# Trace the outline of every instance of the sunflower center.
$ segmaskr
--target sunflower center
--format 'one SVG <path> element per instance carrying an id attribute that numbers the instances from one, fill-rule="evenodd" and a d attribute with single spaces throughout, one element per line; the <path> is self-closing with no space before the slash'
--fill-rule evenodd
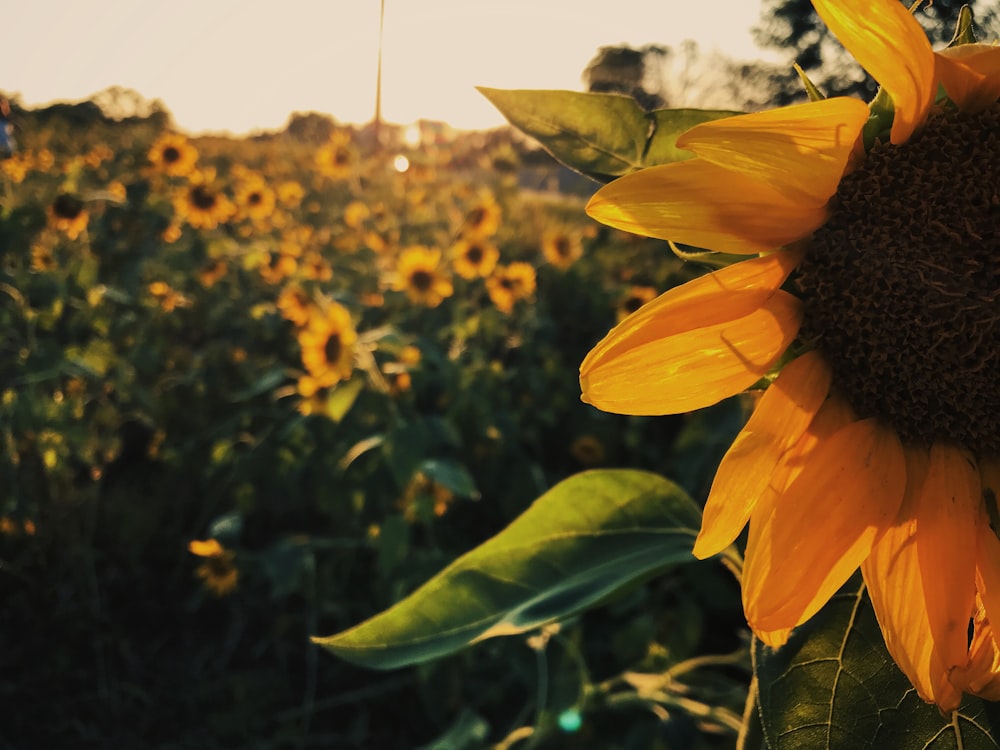
<path id="1" fill-rule="evenodd" d="M 415 270 L 410 277 L 410 283 L 411 287 L 421 292 L 426 292 L 431 288 L 433 280 L 432 274 L 425 270 Z"/>
<path id="2" fill-rule="evenodd" d="M 339 361 L 343 348 L 339 334 L 333 333 L 328 338 L 324 350 L 325 358 L 328 363 L 335 364 Z"/>
<path id="3" fill-rule="evenodd" d="M 477 245 L 471 245 L 466 252 L 466 257 L 469 262 L 475 265 L 481 264 L 484 256 L 484 252 L 482 247 Z"/>
<path id="4" fill-rule="evenodd" d="M 181 157 L 179 149 L 173 146 L 168 146 L 162 150 L 162 158 L 165 163 L 173 163 L 179 161 Z"/>
<path id="5" fill-rule="evenodd" d="M 843 179 L 832 203 L 832 218 L 814 234 L 805 260 L 799 265 L 797 283 L 804 302 L 803 340 L 822 351 L 832 366 L 836 383 L 861 417 L 877 416 L 895 428 L 903 440 L 927 445 L 936 441 L 960 444 L 980 454 L 1000 453 L 1000 235 L 1000 104 L 978 114 L 947 114 L 931 118 L 920 133 L 903 145 L 875 144 L 861 167 Z"/>
<path id="6" fill-rule="evenodd" d="M 193 205 L 200 210 L 207 211 L 212 209 L 216 202 L 216 196 L 212 191 L 201 185 L 196 185 L 190 192 L 190 200 Z"/>
<path id="7" fill-rule="evenodd" d="M 65 219 L 75 219 L 82 213 L 84 206 L 83 201 L 73 195 L 61 193 L 56 198 L 52 206 L 53 212 L 57 217 Z"/>

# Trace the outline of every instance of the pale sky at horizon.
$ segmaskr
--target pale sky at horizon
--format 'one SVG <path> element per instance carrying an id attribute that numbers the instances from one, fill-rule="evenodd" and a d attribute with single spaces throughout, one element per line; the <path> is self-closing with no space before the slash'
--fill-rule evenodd
<path id="1" fill-rule="evenodd" d="M 292 112 L 318 111 L 346 123 L 367 123 L 374 113 L 379 0 L 104 0 L 79 4 L 68 0 L 33 0 L 8 9 L 5 15 L 4 64 L 0 90 L 17 95 L 25 106 L 84 99 L 114 84 L 134 89 L 148 99 L 161 99 L 181 128 L 190 132 L 228 131 L 236 134 L 283 127 Z M 717 48 L 736 58 L 753 59 L 763 55 L 753 44 L 750 27 L 759 21 L 760 0 L 715 0 L 707 18 L 702 3 L 676 0 L 386 0 L 383 64 L 383 118 L 403 125 L 419 118 L 443 120 L 459 128 L 489 128 L 505 120 L 473 87 L 582 90 L 581 73 L 600 46 L 626 43 L 636 47 L 651 43 L 675 45 L 690 37 L 706 51 Z"/>

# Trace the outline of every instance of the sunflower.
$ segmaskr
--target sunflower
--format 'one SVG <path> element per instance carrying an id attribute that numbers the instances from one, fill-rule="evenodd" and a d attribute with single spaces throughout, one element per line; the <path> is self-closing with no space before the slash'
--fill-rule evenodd
<path id="1" fill-rule="evenodd" d="M 60 193 L 49 207 L 47 212 L 50 226 L 59 231 L 64 233 L 68 239 L 75 240 L 86 229 L 89 219 L 89 213 L 86 209 L 83 201 L 78 196 L 67 193 Z"/>
<path id="2" fill-rule="evenodd" d="M 445 298 L 451 296 L 453 292 L 452 282 L 441 270 L 441 251 L 416 244 L 404 250 L 399 260 L 394 289 L 406 291 L 412 302 L 433 308 L 438 306 Z"/>
<path id="3" fill-rule="evenodd" d="M 620 322 L 646 304 L 656 298 L 657 294 L 656 290 L 652 287 L 646 286 L 633 285 L 628 290 L 619 303 L 617 311 L 617 316 L 618 322 Z"/>
<path id="4" fill-rule="evenodd" d="M 195 173 L 191 178 L 189 184 L 175 195 L 174 207 L 178 217 L 196 229 L 213 229 L 232 218 L 236 212 L 236 207 L 214 183 L 212 173 Z"/>
<path id="5" fill-rule="evenodd" d="M 543 234 L 541 244 L 543 255 L 550 264 L 561 270 L 567 269 L 580 258 L 583 252 L 582 238 L 577 234 L 563 229 L 548 229 Z"/>
<path id="6" fill-rule="evenodd" d="M 353 371 L 354 355 L 354 345 L 358 339 L 348 310 L 336 302 L 328 301 L 321 307 L 313 309 L 306 327 L 298 333 L 297 337 L 301 348 L 301 357 L 308 374 L 318 387 L 329 387 L 340 381 L 349 379 Z"/>
<path id="7" fill-rule="evenodd" d="M 185 177 L 193 172 L 198 156 L 197 149 L 187 141 L 185 137 L 179 134 L 165 133 L 155 141 L 148 153 L 148 158 L 155 168 L 167 175 L 177 177 Z"/>
<path id="8" fill-rule="evenodd" d="M 463 278 L 469 280 L 488 277 L 496 266 L 500 256 L 498 248 L 488 240 L 461 238 L 453 245 L 451 252 L 454 271 Z"/>
<path id="9" fill-rule="evenodd" d="M 236 191 L 235 200 L 241 217 L 258 222 L 270 218 L 274 212 L 276 201 L 276 194 L 260 176 L 254 176 L 241 183 Z"/>
<path id="10" fill-rule="evenodd" d="M 363 201 L 353 200 L 344 208 L 344 223 L 349 227 L 353 229 L 359 229 L 371 214 L 369 207 Z"/>
<path id="11" fill-rule="evenodd" d="M 298 263 L 295 257 L 285 252 L 281 248 L 267 252 L 263 257 L 263 262 L 257 267 L 261 277 L 266 283 L 273 285 L 281 283 L 287 277 L 295 273 L 298 267 Z"/>
<path id="12" fill-rule="evenodd" d="M 218 597 L 228 596 L 238 585 L 239 572 L 234 562 L 235 553 L 226 549 L 215 539 L 194 540 L 189 543 L 188 551 L 204 560 L 195 570 L 195 576 L 201 579 L 205 588 Z"/>
<path id="13" fill-rule="evenodd" d="M 757 255 L 669 291 L 617 325 L 581 364 L 582 399 L 602 409 L 631 414 L 678 414 L 710 405 L 749 388 L 782 361 L 787 361 L 724 458 L 713 483 L 694 550 L 699 559 L 721 552 L 750 521 L 742 581 L 744 612 L 756 636 L 774 648 L 821 608 L 860 566 L 889 651 L 922 698 L 947 712 L 959 706 L 963 691 L 1000 699 L 1000 648 L 990 622 L 1000 622 L 1000 540 L 992 524 L 1000 491 L 1000 339 L 998 241 L 1000 153 L 1000 47 L 969 43 L 934 53 L 915 18 L 896 0 L 812 0 L 819 16 L 883 88 L 870 109 L 862 102 L 838 97 L 694 126 L 676 141 L 696 158 L 626 175 L 598 191 L 587 207 L 591 216 L 620 229 L 729 253 Z M 894 112 L 890 126 L 879 127 L 887 96 Z"/>
<path id="14" fill-rule="evenodd" d="M 534 293 L 536 285 L 536 277 L 535 270 L 530 264 L 522 262 L 514 262 L 506 266 L 499 266 L 486 281 L 488 295 L 495 306 L 504 313 L 511 314 L 515 301 L 529 297 Z"/>
<path id="15" fill-rule="evenodd" d="M 351 138 L 349 133 L 345 131 L 339 131 L 332 134 L 329 140 L 316 151 L 315 158 L 315 163 L 321 174 L 335 180 L 343 180 L 349 178 L 353 173 L 357 156 L 351 145 Z"/>
<path id="16" fill-rule="evenodd" d="M 301 184 L 293 180 L 287 180 L 280 183 L 277 187 L 277 197 L 282 206 L 286 208 L 295 208 L 299 206 L 304 196 L 305 192 Z"/>
<path id="17" fill-rule="evenodd" d="M 228 265 L 224 259 L 214 259 L 206 262 L 198 271 L 198 277 L 201 284 L 207 288 L 211 288 L 228 273 Z"/>
<path id="18" fill-rule="evenodd" d="M 304 327 L 310 319 L 310 296 L 304 289 L 296 285 L 289 285 L 284 288 L 276 300 L 276 305 L 282 317 L 290 321 L 297 327 Z"/>
<path id="19" fill-rule="evenodd" d="M 483 193 L 478 201 L 465 215 L 461 230 L 462 235 L 473 238 L 484 238 L 493 236 L 498 231 L 502 212 L 493 195 L 489 193 Z"/>

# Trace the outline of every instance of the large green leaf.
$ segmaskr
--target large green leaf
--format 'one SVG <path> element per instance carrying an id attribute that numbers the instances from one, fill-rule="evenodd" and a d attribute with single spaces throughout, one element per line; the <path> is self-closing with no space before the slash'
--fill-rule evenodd
<path id="1" fill-rule="evenodd" d="M 605 182 L 645 167 L 691 158 L 693 153 L 676 148 L 675 142 L 678 135 L 697 124 L 739 113 L 728 111 L 687 109 L 663 110 L 647 113 L 631 97 L 615 94 L 589 93 L 554 90 L 505 90 L 479 87 L 479 91 L 490 100 L 513 125 L 534 138 L 560 162 L 598 181 Z"/>
<path id="2" fill-rule="evenodd" d="M 757 643 L 754 654 L 759 686 L 760 713 L 769 750 L 813 748 L 856 750 L 871 748 L 879 750 L 941 750 L 950 749 L 979 750 L 1000 748 L 1000 710 L 997 705 L 968 697 L 954 716 L 942 717 L 937 708 L 922 701 L 888 654 L 861 577 L 855 575 L 819 614 L 793 633 L 787 644 L 776 651 Z"/>
<path id="3" fill-rule="evenodd" d="M 501 533 L 458 559 L 394 607 L 343 633 L 313 640 L 343 658 L 368 667 L 392 668 L 440 657 L 488 637 L 521 633 L 564 618 L 595 604 L 622 587 L 676 564 L 694 560 L 691 551 L 700 519 L 698 507 L 677 485 L 655 474 L 633 470 L 601 470 L 581 473 L 564 481 L 547 492 Z"/>

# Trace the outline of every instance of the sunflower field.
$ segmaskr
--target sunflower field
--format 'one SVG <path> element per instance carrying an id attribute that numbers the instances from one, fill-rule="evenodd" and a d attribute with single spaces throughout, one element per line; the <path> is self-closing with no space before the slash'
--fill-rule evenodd
<path id="1" fill-rule="evenodd" d="M 406 144 L 395 129 L 376 142 L 365 131 L 336 125 L 317 139 L 286 132 L 254 138 L 185 137 L 160 116 L 112 121 L 84 106 L 16 113 L 18 149 L 0 163 L 0 348 L 0 588 L 3 592 L 0 747 L 331 747 L 344 748 L 487 747 L 531 725 L 559 735 L 553 747 L 643 747 L 664 731 L 708 747 L 731 743 L 749 672 L 734 580 L 720 565 L 687 569 L 643 583 L 545 637 L 502 638 L 417 666 L 378 672 L 332 656 L 309 640 L 346 629 L 387 608 L 523 513 L 535 499 L 577 472 L 613 467 L 663 470 L 702 496 L 725 444 L 746 414 L 738 402 L 695 416 L 651 419 L 604 414 L 580 402 L 576 369 L 600 333 L 656 295 L 693 274 L 662 243 L 599 226 L 583 213 L 588 190 L 548 190 L 567 174 L 508 129 L 443 137 L 431 129 Z M 693 687 L 633 685 L 630 669 L 654 673 L 705 654 L 721 655 L 720 682 L 704 683 L 706 716 L 683 708 Z M 577 731 L 559 730 L 556 720 L 594 690 L 609 703 Z M 662 704 L 650 691 L 678 696 L 666 724 L 647 708 Z"/>

